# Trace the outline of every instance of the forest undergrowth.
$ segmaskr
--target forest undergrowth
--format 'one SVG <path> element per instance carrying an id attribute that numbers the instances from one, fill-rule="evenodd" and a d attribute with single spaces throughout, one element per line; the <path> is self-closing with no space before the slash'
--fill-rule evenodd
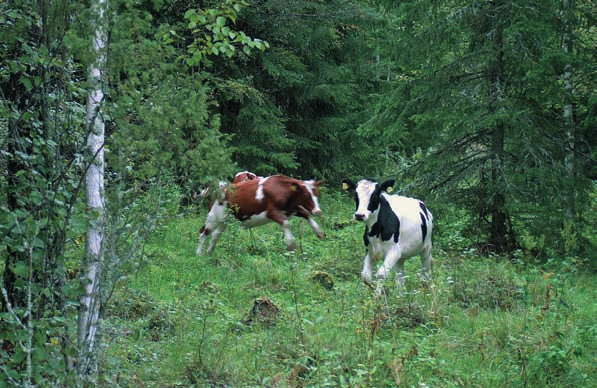
<path id="1" fill-rule="evenodd" d="M 363 225 L 351 220 L 352 203 L 331 196 L 321 202 L 327 214 L 318 220 L 328 237 L 320 242 L 304 220 L 292 219 L 291 226 L 299 248 L 294 252 L 286 252 L 280 227 L 271 224 L 248 231 L 232 221 L 212 255 L 195 257 L 197 233 L 205 214 L 175 218 L 149 241 L 150 256 L 136 274 L 121 280 L 106 312 L 102 366 L 103 386 L 138 387 L 561 387 L 588 387 L 597 385 L 597 333 L 594 273 L 551 269 L 525 260 L 525 252 L 519 252 L 515 258 L 481 255 L 473 249 L 454 249 L 446 236 L 457 240 L 457 225 L 446 226 L 435 240 L 433 282 L 424 284 L 417 275 L 421 265 L 417 257 L 407 261 L 408 276 L 404 292 L 399 296 L 391 280 L 387 282 L 383 295 L 378 298 L 359 279 L 364 252 L 362 241 Z"/>

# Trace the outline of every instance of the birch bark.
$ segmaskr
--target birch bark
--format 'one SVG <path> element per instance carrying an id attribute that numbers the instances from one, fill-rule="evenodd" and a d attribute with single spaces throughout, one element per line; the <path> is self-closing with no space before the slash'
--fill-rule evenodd
<path id="1" fill-rule="evenodd" d="M 87 233 L 85 254 L 82 267 L 84 293 L 80 298 L 80 302 L 78 322 L 78 347 L 77 374 L 79 381 L 93 381 L 97 375 L 98 330 L 100 325 L 101 283 L 104 256 L 103 247 L 105 232 L 104 160 L 104 138 L 105 126 L 102 114 L 102 106 L 104 98 L 103 85 L 103 69 L 105 69 L 107 36 L 105 25 L 105 15 L 107 8 L 107 0 L 93 0 L 91 9 L 92 13 L 91 24 L 94 30 L 92 49 L 94 58 L 89 68 L 89 92 L 87 106 L 88 149 L 91 160 L 86 176 L 86 193 L 87 209 L 89 217 Z"/>

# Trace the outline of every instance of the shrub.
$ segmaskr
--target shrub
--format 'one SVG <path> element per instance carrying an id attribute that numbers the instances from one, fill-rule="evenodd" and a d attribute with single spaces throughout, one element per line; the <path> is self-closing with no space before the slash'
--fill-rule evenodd
<path id="1" fill-rule="evenodd" d="M 571 355 L 557 343 L 549 346 L 545 349 L 532 355 L 529 361 L 528 371 L 529 381 L 535 386 L 543 386 L 547 385 L 554 386 L 559 386 L 562 379 L 568 374 L 571 369 Z"/>
<path id="2" fill-rule="evenodd" d="M 458 280 L 453 282 L 449 299 L 449 303 L 454 303 L 464 308 L 471 307 L 475 305 L 485 309 L 500 309 L 504 311 L 511 311 L 522 301 L 525 295 L 524 288 L 514 277 L 512 271 L 506 271 L 493 268 L 483 270 L 469 276 L 462 276 Z"/>
<path id="3" fill-rule="evenodd" d="M 145 291 L 122 287 L 114 295 L 114 297 L 108 305 L 106 312 L 106 317 L 115 317 L 133 321 L 142 318 L 146 317 L 155 311 L 156 307 L 156 302 Z"/>

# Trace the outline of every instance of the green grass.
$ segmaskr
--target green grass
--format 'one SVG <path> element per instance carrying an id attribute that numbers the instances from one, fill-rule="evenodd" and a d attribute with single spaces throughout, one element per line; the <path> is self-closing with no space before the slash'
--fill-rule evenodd
<path id="1" fill-rule="evenodd" d="M 588 387 L 596 385 L 597 333 L 594 276 L 568 273 L 546 274 L 535 268 L 510 264 L 509 260 L 441 251 L 441 241 L 436 241 L 434 281 L 426 287 L 415 274 L 421 267 L 417 257 L 407 262 L 408 277 L 405 293 L 399 297 L 389 281 L 386 295 L 376 300 L 359 278 L 364 252 L 362 244 L 362 225 L 351 221 L 352 202 L 330 196 L 321 200 L 327 215 L 318 221 L 327 234 L 326 240 L 319 242 L 305 220 L 293 219 L 291 228 L 299 244 L 296 252 L 286 253 L 280 228 L 276 224 L 258 227 L 251 234 L 232 221 L 212 256 L 195 257 L 197 231 L 204 217 L 176 218 L 149 242 L 150 263 L 120 283 L 106 313 L 102 367 L 105 386 L 142 387 L 483 387 Z"/>

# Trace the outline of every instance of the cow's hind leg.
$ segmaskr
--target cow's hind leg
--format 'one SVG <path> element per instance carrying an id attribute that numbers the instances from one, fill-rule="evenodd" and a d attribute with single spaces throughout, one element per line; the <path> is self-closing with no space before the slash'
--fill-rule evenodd
<path id="1" fill-rule="evenodd" d="M 428 281 L 431 280 L 432 276 L 433 266 L 433 259 L 431 251 L 432 250 L 430 244 L 429 246 L 424 248 L 422 254 L 421 252 L 422 275 L 424 279 Z"/>
<path id="2" fill-rule="evenodd" d="M 423 269 L 421 276 L 423 279 L 423 288 L 426 289 L 429 285 L 431 281 L 431 274 L 433 271 L 433 256 L 431 256 L 431 243 L 429 245 L 423 248 L 423 252 L 421 252 L 421 265 Z"/>
<path id="3" fill-rule="evenodd" d="M 288 220 L 284 220 L 281 224 L 283 230 L 288 251 L 294 251 L 295 249 L 295 245 L 293 236 L 289 228 L 289 224 Z"/>
<path id="4" fill-rule="evenodd" d="M 273 221 L 277 223 L 282 227 L 285 239 L 286 244 L 288 251 L 295 251 L 295 246 L 294 239 L 289 227 L 289 223 L 288 219 L 281 211 L 271 209 L 267 211 L 266 217 Z"/>
<path id="5" fill-rule="evenodd" d="M 212 205 L 212 206 L 207 216 L 206 223 L 200 230 L 198 246 L 196 253 L 199 257 L 202 253 L 204 244 L 208 236 L 211 236 L 211 240 L 208 249 L 208 253 L 212 252 L 221 234 L 225 228 L 226 209 L 225 205 L 217 202 Z"/>
<path id="6" fill-rule="evenodd" d="M 209 231 L 206 226 L 201 226 L 198 241 L 198 246 L 196 252 L 196 256 L 201 256 L 203 249 L 204 244 L 209 234 Z"/>
<path id="7" fill-rule="evenodd" d="M 208 249 L 208 254 L 212 253 L 219 239 L 226 228 L 226 224 L 225 223 L 221 223 L 214 229 L 211 235 L 211 240 Z"/>

